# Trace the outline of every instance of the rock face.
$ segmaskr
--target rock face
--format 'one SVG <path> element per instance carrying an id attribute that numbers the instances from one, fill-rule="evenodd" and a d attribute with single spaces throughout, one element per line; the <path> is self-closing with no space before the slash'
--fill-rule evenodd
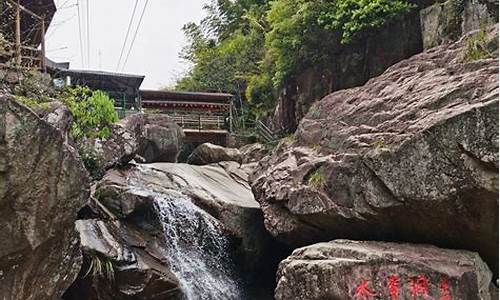
<path id="1" fill-rule="evenodd" d="M 456 41 L 464 34 L 471 30 L 479 29 L 480 25 L 492 20 L 494 24 L 498 18 L 498 3 L 493 0 L 450 0 L 443 4 L 441 0 L 412 0 L 418 7 L 415 11 L 402 20 L 389 24 L 380 30 L 364 33 L 362 38 L 354 41 L 348 45 L 341 45 L 339 35 L 333 32 L 328 36 L 324 38 L 326 44 L 319 46 L 330 50 L 328 55 L 330 62 L 317 66 L 304 67 L 299 73 L 292 76 L 287 80 L 280 91 L 277 105 L 274 114 L 274 130 L 282 132 L 294 132 L 300 121 L 306 114 L 312 104 L 332 92 L 365 84 L 368 80 L 383 73 L 387 68 L 396 63 L 428 48 L 436 46 L 442 43 Z"/>
<path id="2" fill-rule="evenodd" d="M 67 138 L 73 118 L 71 113 L 67 107 L 60 102 L 54 101 L 52 102 L 46 103 L 46 108 L 42 105 L 35 108 L 35 113 L 46 122 L 62 132 L 65 136 Z"/>
<path id="3" fill-rule="evenodd" d="M 113 125 L 110 136 L 105 138 L 89 139 L 80 143 L 81 152 L 90 160 L 95 167 L 96 171 L 95 177 L 102 177 L 103 172 L 116 166 L 122 166 L 135 158 L 143 162 L 175 162 L 182 146 L 182 142 L 184 134 L 181 128 L 173 122 L 167 116 L 161 115 L 135 114 L 128 117 Z"/>
<path id="4" fill-rule="evenodd" d="M 88 153 L 94 156 L 95 163 L 102 172 L 115 166 L 120 166 L 126 164 L 134 158 L 139 150 L 137 137 L 130 131 L 120 124 L 116 124 L 111 127 L 111 134 L 109 137 L 101 139 L 98 138 L 94 139 L 90 139 L 82 143 L 82 148 Z"/>
<path id="5" fill-rule="evenodd" d="M 496 271 L 498 263 L 498 59 L 485 59 L 464 63 L 465 39 L 455 44 L 437 47 L 392 66 L 383 75 L 372 79 L 364 86 L 333 93 L 314 105 L 299 126 L 293 144 L 283 144 L 261 163 L 252 180 L 253 191 L 264 212 L 266 228 L 275 236 L 292 245 L 298 246 L 340 238 L 364 240 L 383 240 L 428 243 L 444 247 L 476 250 Z M 485 44 L 491 53 L 498 53 L 498 30 L 494 27 L 488 32 Z"/>
<path id="6" fill-rule="evenodd" d="M 493 3 L 496 1 L 486 0 L 481 1 L 467 0 L 449 0 L 439 4 L 439 2 L 420 11 L 422 37 L 424 50 L 430 48 L 446 43 L 457 41 L 461 37 L 470 31 L 479 30 L 483 25 L 490 24 L 494 24 L 498 18 L 498 3 Z"/>
<path id="7" fill-rule="evenodd" d="M 379 31 L 366 33 L 363 38 L 357 39 L 348 45 L 341 45 L 340 40 L 340 34 L 332 32 L 332 36 L 324 37 L 328 44 L 324 46 L 332 49 L 329 63 L 318 66 L 313 66 L 303 69 L 300 73 L 288 79 L 280 91 L 273 122 L 275 131 L 284 132 L 294 132 L 300 120 L 304 117 L 312 103 L 335 91 L 364 84 L 369 79 L 379 75 L 391 65 L 422 51 L 422 38 L 420 32 L 420 23 L 418 11 L 414 11 L 403 20 L 394 23 Z"/>
<path id="8" fill-rule="evenodd" d="M 146 188 L 153 193 L 163 195 L 171 195 L 173 191 L 180 191 L 189 197 L 191 201 L 220 221 L 233 236 L 240 241 L 240 250 L 245 256 L 256 260 L 263 254 L 269 240 L 268 234 L 263 226 L 263 217 L 259 205 L 254 199 L 248 181 L 248 174 L 239 168 L 239 163 L 230 162 L 220 165 L 194 166 L 186 164 L 157 163 L 148 165 L 141 165 L 123 170 L 110 170 L 102 181 L 98 184 L 96 192 L 102 203 L 107 207 L 117 216 L 124 217 L 131 215 L 134 211 L 141 210 L 153 204 L 151 197 L 140 192 L 140 188 Z"/>
<path id="9" fill-rule="evenodd" d="M 423 298 L 434 299 L 493 299 L 489 292 L 492 274 L 477 253 L 465 251 L 441 249 L 433 246 L 371 242 L 358 242 L 343 240 L 338 240 L 327 243 L 322 243 L 295 250 L 292 255 L 280 264 L 276 292 L 276 300 L 306 299 L 310 300 L 329 299 L 409 299 Z"/>
<path id="10" fill-rule="evenodd" d="M 2 229 L 0 236 L 2 241 L 0 249 L 0 298 L 29 300 L 59 299 L 64 291 L 71 283 L 78 273 L 81 263 L 81 255 L 74 226 L 77 213 L 89 196 L 89 183 L 87 173 L 75 150 L 65 142 L 66 132 L 62 132 L 41 119 L 30 110 L 14 101 L 7 96 L 0 96 L 0 222 Z"/>
<path id="11" fill-rule="evenodd" d="M 84 263 L 77 280 L 64 295 L 64 300 L 91 299 L 95 300 L 118 299 L 131 300 L 140 299 L 149 300 L 182 299 L 182 293 L 179 288 L 179 282 L 166 265 L 158 258 L 159 252 L 155 237 L 143 229 L 127 222 L 92 220 L 78 220 L 75 225 L 80 234 L 81 246 L 85 255 Z"/>
<path id="12" fill-rule="evenodd" d="M 159 114 L 134 114 L 122 120 L 120 123 L 123 127 L 133 133 L 136 138 L 138 145 L 138 150 L 137 154 L 144 158 L 146 162 L 175 162 L 180 151 L 184 137 L 182 129 L 167 116 Z"/>
<path id="13" fill-rule="evenodd" d="M 242 157 L 241 162 L 244 164 L 254 163 L 258 162 L 270 153 L 270 149 L 269 149 L 265 146 L 259 143 L 252 143 L 254 144 L 249 144 L 244 146 L 239 149 Z"/>
<path id="14" fill-rule="evenodd" d="M 274 275 L 277 263 L 275 254 L 282 250 L 273 240 L 263 225 L 263 216 L 258 204 L 254 199 L 248 181 L 248 174 L 235 162 L 224 162 L 216 165 L 196 166 L 186 164 L 158 163 L 139 165 L 134 164 L 109 170 L 101 181 L 96 185 L 92 219 L 78 221 L 77 226 L 81 236 L 85 263 L 78 279 L 65 295 L 65 300 L 81 299 L 176 299 L 183 296 L 200 297 L 200 292 L 211 300 L 210 295 L 223 295 L 218 291 L 208 291 L 215 286 L 235 289 L 222 293 L 229 298 L 239 289 L 218 282 L 228 283 L 230 272 L 223 269 L 233 269 L 231 253 L 235 255 L 240 263 L 236 266 L 246 281 L 270 280 L 266 275 Z M 104 276 L 85 276 L 95 255 L 113 266 L 116 282 L 111 282 Z M 199 276 L 200 285 L 191 281 L 194 276 Z M 199 267 L 203 274 L 191 275 Z M 203 259 L 204 251 L 212 254 Z M 280 252 L 278 258 L 285 256 Z M 207 289 L 204 293 L 199 288 Z"/>
<path id="15" fill-rule="evenodd" d="M 187 163 L 194 165 L 205 165 L 214 163 L 218 163 L 224 161 L 233 161 L 240 162 L 242 158 L 239 150 L 234 148 L 227 148 L 209 143 L 204 143 L 197 147 L 191 154 L 188 158 Z"/>

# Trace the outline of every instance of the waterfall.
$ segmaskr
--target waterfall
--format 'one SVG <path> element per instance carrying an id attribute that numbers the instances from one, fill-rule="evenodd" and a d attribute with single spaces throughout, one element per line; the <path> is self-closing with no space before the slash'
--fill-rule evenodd
<path id="1" fill-rule="evenodd" d="M 216 299 L 225 300 L 242 299 L 237 283 L 232 276 L 232 263 L 228 249 L 228 240 L 217 220 L 193 204 L 188 197 L 178 191 L 173 191 L 168 195 L 156 195 L 155 200 L 165 236 L 165 255 L 169 261 L 172 272 L 177 276 L 187 300 L 203 300 Z"/>

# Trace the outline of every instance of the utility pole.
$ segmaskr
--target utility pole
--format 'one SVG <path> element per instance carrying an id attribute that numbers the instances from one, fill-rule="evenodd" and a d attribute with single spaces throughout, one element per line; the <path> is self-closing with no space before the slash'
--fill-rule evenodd
<path id="1" fill-rule="evenodd" d="M 20 4 L 19 0 L 17 2 L 16 8 L 15 19 L 15 46 L 16 58 L 16 62 L 19 67 L 21 66 L 22 53 L 21 52 L 21 20 L 20 22 L 21 15 L 21 11 Z"/>
<path id="2" fill-rule="evenodd" d="M 41 55 L 40 60 L 41 58 L 41 67 L 43 72 L 46 73 L 47 69 L 46 70 L 45 58 L 46 54 L 45 35 L 45 16 L 43 16 L 41 22 Z"/>

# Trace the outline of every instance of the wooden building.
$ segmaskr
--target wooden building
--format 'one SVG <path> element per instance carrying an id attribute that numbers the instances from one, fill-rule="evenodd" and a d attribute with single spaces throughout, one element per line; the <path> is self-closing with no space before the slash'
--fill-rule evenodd
<path id="1" fill-rule="evenodd" d="M 115 107 L 122 118 L 131 113 L 141 112 L 141 97 L 139 89 L 145 77 L 146 76 L 140 75 L 126 74 L 101 71 L 81 70 L 75 70 L 55 67 L 57 68 L 51 69 L 52 76 L 65 81 L 65 83 L 73 86 L 77 85 L 86 86 L 93 90 L 101 90 L 109 94 L 109 96 L 115 100 Z"/>
<path id="2" fill-rule="evenodd" d="M 6 43 L 4 52 L 0 53 L 0 65 L 4 67 L 13 67 L 32 68 L 45 70 L 45 35 L 46 31 L 49 26 L 56 11 L 56 7 L 53 0 L 2 0 L 0 3 L 0 31 Z"/>
<path id="3" fill-rule="evenodd" d="M 233 95 L 224 93 L 177 92 L 168 91 L 146 90 L 140 90 L 142 107 L 145 112 L 161 113 L 169 115 L 178 125 L 182 127 L 186 136 L 186 143 L 200 144 L 204 142 L 209 142 L 221 145 L 227 145 L 227 141 L 232 130 L 232 103 Z"/>

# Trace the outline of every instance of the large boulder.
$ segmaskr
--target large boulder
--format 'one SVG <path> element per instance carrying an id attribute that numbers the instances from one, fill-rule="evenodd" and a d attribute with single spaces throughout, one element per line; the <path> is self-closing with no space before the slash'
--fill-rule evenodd
<path id="1" fill-rule="evenodd" d="M 295 250 L 292 255 L 280 264 L 275 295 L 277 300 L 306 299 L 310 300 L 343 299 L 421 299 L 466 299 L 471 300 L 494 299 L 489 291 L 491 283 L 492 273 L 476 252 L 442 249 L 433 246 L 374 242 L 359 242 L 344 240 L 317 244 Z"/>
<path id="2" fill-rule="evenodd" d="M 161 250 L 154 236 L 146 231 L 127 222 L 119 223 L 110 221 L 94 220 L 78 220 L 75 225 L 80 234 L 81 245 L 84 255 L 84 263 L 77 279 L 64 295 L 64 300 L 80 300 L 84 299 L 103 300 L 121 299 L 126 300 L 143 300 L 182 299 L 182 295 L 177 278 L 170 270 L 167 265 L 158 260 L 158 254 Z"/>
<path id="3" fill-rule="evenodd" d="M 258 162 L 270 153 L 270 147 L 266 147 L 265 145 L 258 143 L 252 143 L 254 144 L 249 144 L 242 147 L 238 150 L 241 152 L 241 162 L 244 164 L 254 163 Z"/>
<path id="4" fill-rule="evenodd" d="M 0 224 L 2 228 L 0 236 L 2 243 L 0 247 L 0 298 L 5 299 L 35 300 L 58 299 L 78 274 L 81 263 L 81 256 L 74 224 L 77 213 L 89 196 L 89 180 L 85 169 L 75 149 L 66 143 L 66 132 L 62 132 L 37 116 L 29 109 L 6 96 L 0 96 Z"/>
<path id="5" fill-rule="evenodd" d="M 238 247 L 249 267 L 258 267 L 254 264 L 265 254 L 265 250 L 269 243 L 270 238 L 263 225 L 263 216 L 258 203 L 254 199 L 248 180 L 248 174 L 234 162 L 229 162 L 218 165 L 196 166 L 185 164 L 159 163 L 144 165 L 130 166 L 126 168 L 110 170 L 96 188 L 96 197 L 115 215 L 121 217 L 127 217 L 138 211 L 146 210 L 154 204 L 152 195 L 177 195 L 177 191 L 181 191 L 196 205 L 206 211 L 222 223 L 224 227 L 238 242 Z M 143 192 L 146 187 L 148 193 Z"/>
<path id="6" fill-rule="evenodd" d="M 242 274 L 244 286 L 257 285 L 256 292 L 273 289 L 265 285 L 273 282 L 278 262 L 289 253 L 287 248 L 275 243 L 263 225 L 263 216 L 258 204 L 254 199 L 248 181 L 248 173 L 235 162 L 222 162 L 216 165 L 198 166 L 168 163 L 133 164 L 109 170 L 101 181 L 96 184 L 94 196 L 85 217 L 95 219 L 78 221 L 78 226 L 85 255 L 85 264 L 78 279 L 68 292 L 65 299 L 130 299 L 122 296 L 131 286 L 141 285 L 140 293 L 136 293 L 133 299 L 154 299 L 145 291 L 155 286 L 171 286 L 173 296 L 175 288 L 166 269 L 170 271 L 179 282 L 180 294 L 189 297 L 200 297 L 202 292 L 204 299 L 218 298 L 227 293 L 228 299 L 238 298 L 239 289 L 234 285 L 234 273 Z M 103 276 L 93 279 L 84 276 L 95 253 L 109 263 L 117 275 L 126 270 L 130 276 L 121 276 L 119 284 L 109 283 Z M 140 257 L 154 257 L 161 266 L 150 265 L 140 268 L 136 261 Z M 148 278 L 137 275 L 147 272 L 166 274 L 164 278 L 156 278 L 153 283 Z M 200 273 L 192 272 L 198 268 L 205 270 Z M 101 286 L 105 287 L 102 292 L 98 292 Z"/>
<path id="7" fill-rule="evenodd" d="M 242 156 L 239 150 L 234 148 L 228 148 L 213 144 L 209 143 L 205 143 L 198 146 L 191 154 L 188 158 L 187 161 L 188 164 L 197 165 L 205 165 L 214 163 L 218 163 L 224 161 L 234 161 L 241 162 Z"/>
<path id="8" fill-rule="evenodd" d="M 158 114 L 133 114 L 120 121 L 120 125 L 134 134 L 138 144 L 138 149 L 137 154 L 143 158 L 147 162 L 176 162 L 179 153 L 181 149 L 183 140 L 185 135 L 182 129 L 166 115 Z"/>
<path id="9" fill-rule="evenodd" d="M 84 155 L 86 155 L 94 161 L 93 163 L 100 173 L 113 167 L 123 165 L 134 159 L 137 154 L 139 149 L 138 138 L 130 131 L 120 124 L 113 124 L 111 127 L 111 133 L 108 137 L 102 138 L 90 138 L 80 142 L 80 152 Z"/>
<path id="10" fill-rule="evenodd" d="M 46 103 L 40 104 L 32 108 L 37 115 L 45 121 L 62 132 L 67 139 L 73 119 L 73 117 L 68 107 L 62 103 L 57 101 L 53 101 Z"/>
<path id="11" fill-rule="evenodd" d="M 364 86 L 333 93 L 315 104 L 300 124 L 293 143 L 284 143 L 261 162 L 252 179 L 253 191 L 264 212 L 266 228 L 275 236 L 291 245 L 298 246 L 340 238 L 349 238 L 361 240 L 385 240 L 427 243 L 449 248 L 460 248 L 478 251 L 495 271 L 498 266 L 498 60 L 494 53 L 498 53 L 498 31 L 495 25 L 486 35 L 484 45 L 495 58 L 467 61 L 467 37 L 454 44 L 435 48 L 394 65 L 382 75 L 372 79 Z"/>

